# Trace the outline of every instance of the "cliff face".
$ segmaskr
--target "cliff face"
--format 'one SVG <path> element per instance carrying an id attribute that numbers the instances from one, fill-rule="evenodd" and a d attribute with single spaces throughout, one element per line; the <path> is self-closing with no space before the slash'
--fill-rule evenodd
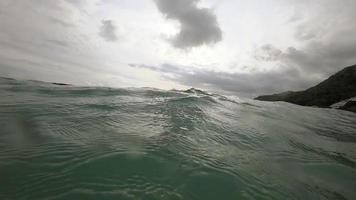
<path id="1" fill-rule="evenodd" d="M 293 92 L 286 92 L 278 94 L 260 96 L 254 99 L 265 101 L 283 101 L 305 106 L 329 107 L 333 104 L 356 96 L 356 65 L 352 65 L 354 66 L 347 67 L 333 75 L 326 80 L 315 86 L 303 91 Z"/>

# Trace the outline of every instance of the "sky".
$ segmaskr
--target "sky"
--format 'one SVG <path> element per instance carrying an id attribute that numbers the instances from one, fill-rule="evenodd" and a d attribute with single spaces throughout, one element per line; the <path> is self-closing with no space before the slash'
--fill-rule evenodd
<path id="1" fill-rule="evenodd" d="M 54 82 L 61 82 L 87 86 L 130 87 L 151 87 L 163 89 L 183 89 L 194 87 L 216 92 L 251 97 L 262 94 L 267 94 L 293 90 L 302 90 L 314 85 L 345 67 L 356 64 L 356 0 L 181 0 L 0 0 L 0 76 Z"/>

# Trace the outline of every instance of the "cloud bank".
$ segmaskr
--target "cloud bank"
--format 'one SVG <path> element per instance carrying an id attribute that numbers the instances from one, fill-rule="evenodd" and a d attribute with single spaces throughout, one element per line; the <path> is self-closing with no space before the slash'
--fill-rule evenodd
<path id="1" fill-rule="evenodd" d="M 313 79 L 308 80 L 303 78 L 304 81 L 300 81 L 302 75 L 299 71 L 292 68 L 287 68 L 280 70 L 266 72 L 246 73 L 237 73 L 219 72 L 211 70 L 194 68 L 169 64 L 164 64 L 160 66 L 152 66 L 140 64 L 130 64 L 131 67 L 148 69 L 162 73 L 165 79 L 177 82 L 188 87 L 196 87 L 200 88 L 228 92 L 226 93 L 237 94 L 240 96 L 251 97 L 261 94 L 276 93 L 282 91 L 286 91 L 292 88 L 303 88 L 313 83 Z"/>
<path id="2" fill-rule="evenodd" d="M 177 20 L 180 24 L 180 31 L 175 37 L 171 39 L 171 42 L 174 47 L 183 49 L 188 48 L 199 46 L 206 44 L 213 44 L 218 42 L 222 40 L 222 32 L 217 22 L 217 18 L 211 10 L 206 8 L 198 8 L 197 4 L 200 0 L 154 0 L 160 12 L 164 14 L 167 19 Z"/>

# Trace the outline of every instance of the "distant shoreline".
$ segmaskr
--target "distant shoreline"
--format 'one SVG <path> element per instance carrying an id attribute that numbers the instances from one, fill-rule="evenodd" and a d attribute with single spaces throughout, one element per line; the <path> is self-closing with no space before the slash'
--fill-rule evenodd
<path id="1" fill-rule="evenodd" d="M 332 105 L 343 101 L 347 102 L 336 109 L 340 109 L 350 111 L 356 113 L 356 101 L 351 98 L 356 97 L 356 64 L 345 68 L 330 77 L 324 81 L 315 86 L 303 91 L 290 91 L 277 94 L 259 96 L 255 98 L 255 100 L 266 101 L 283 101 L 303 106 L 314 106 L 324 108 L 331 108 Z M 345 101 L 349 99 L 352 100 Z"/>

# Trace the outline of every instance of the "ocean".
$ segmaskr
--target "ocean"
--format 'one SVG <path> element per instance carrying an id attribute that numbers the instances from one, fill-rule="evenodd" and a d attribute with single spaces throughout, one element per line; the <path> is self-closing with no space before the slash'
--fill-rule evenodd
<path id="1" fill-rule="evenodd" d="M 204 200 L 271 199 L 291 200 L 324 199 L 356 200 L 356 114 L 346 111 L 299 106 L 281 102 L 263 102 L 231 96 L 224 96 L 196 90 L 184 91 L 168 91 L 149 88 L 134 88 L 122 89 L 98 87 L 85 87 L 58 85 L 33 81 L 23 81 L 0 78 L 0 199 L 46 199 L 100 199 L 165 200 L 194 199 Z"/>

